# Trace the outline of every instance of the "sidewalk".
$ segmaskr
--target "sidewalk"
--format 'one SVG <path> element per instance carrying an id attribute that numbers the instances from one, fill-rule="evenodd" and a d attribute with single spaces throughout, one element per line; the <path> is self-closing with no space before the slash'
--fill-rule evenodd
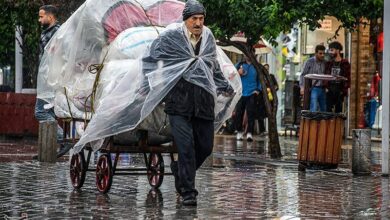
<path id="1" fill-rule="evenodd" d="M 235 136 L 233 135 L 216 135 L 214 150 L 214 156 L 218 157 L 225 156 L 231 156 L 229 152 L 234 152 L 235 156 L 243 157 L 247 160 L 276 161 L 298 164 L 297 157 L 299 142 L 298 137 L 292 136 L 279 136 L 282 155 L 282 158 L 278 160 L 272 160 L 268 154 L 268 140 L 267 135 L 263 136 L 255 135 L 252 143 L 244 141 L 236 141 Z M 36 138 L 21 138 L 5 139 L 4 137 L 0 139 L 0 163 L 5 162 L 13 162 L 32 161 L 34 156 L 38 153 L 37 141 Z M 351 169 L 352 153 L 352 140 L 346 139 L 348 140 L 343 140 L 341 158 L 339 165 L 340 168 Z M 381 142 L 376 141 L 372 141 L 371 146 L 371 159 L 373 172 L 380 173 L 381 166 Z M 67 161 L 70 155 L 66 155 L 57 161 Z"/>
<path id="2" fill-rule="evenodd" d="M 36 138 L 23 138 L 19 137 L 15 138 L 9 138 L 1 137 L 0 140 L 0 163 L 5 162 L 27 161 L 32 160 L 32 157 L 37 154 L 37 142 Z"/>
<path id="3" fill-rule="evenodd" d="M 174 191 L 174 181 L 172 176 L 165 176 L 160 190 L 151 190 L 146 176 L 114 176 L 112 188 L 108 194 L 99 194 L 96 189 L 94 172 L 88 172 L 85 184 L 80 191 L 74 191 L 69 180 L 69 162 L 49 164 L 32 161 L 16 162 L 0 162 L 0 218 L 17 217 L 26 216 L 30 219 L 54 218 L 61 219 L 97 218 L 110 219 L 273 219 L 385 219 L 390 217 L 389 186 L 389 179 L 382 177 L 376 173 L 370 176 L 354 177 L 348 168 L 347 163 L 337 170 L 324 171 L 318 170 L 310 170 L 298 173 L 296 157 L 297 138 L 281 138 L 284 157 L 280 160 L 272 160 L 267 155 L 267 138 L 257 136 L 252 144 L 245 141 L 237 142 L 233 136 L 216 136 L 213 156 L 197 173 L 196 186 L 199 191 L 198 206 L 190 208 L 181 206 Z M 118 164 L 121 166 L 139 166 L 143 155 L 138 154 L 127 157 Z M 169 158 L 167 154 L 164 158 L 165 164 L 165 172 L 169 172 Z M 348 155 L 348 143 L 343 148 L 344 155 Z M 20 148 L 14 144 L 13 148 Z"/>

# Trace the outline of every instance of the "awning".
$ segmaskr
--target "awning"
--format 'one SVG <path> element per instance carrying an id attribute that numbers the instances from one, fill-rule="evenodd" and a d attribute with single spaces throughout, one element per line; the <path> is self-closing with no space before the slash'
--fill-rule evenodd
<path id="1" fill-rule="evenodd" d="M 260 39 L 257 44 L 254 45 L 255 50 L 255 54 L 265 54 L 270 53 L 272 52 L 272 48 L 262 39 Z M 239 54 L 243 54 L 240 50 L 233 46 L 221 46 L 221 47 L 223 50 Z M 235 36 L 230 39 L 231 41 L 246 42 L 246 38 L 244 37 L 239 36 Z"/>
<path id="2" fill-rule="evenodd" d="M 260 48 L 255 48 L 255 54 L 264 54 L 271 53 L 272 51 L 272 49 L 268 47 L 264 47 Z M 235 53 L 239 54 L 243 54 L 240 50 L 233 46 L 221 46 L 222 49 L 226 51 Z"/>

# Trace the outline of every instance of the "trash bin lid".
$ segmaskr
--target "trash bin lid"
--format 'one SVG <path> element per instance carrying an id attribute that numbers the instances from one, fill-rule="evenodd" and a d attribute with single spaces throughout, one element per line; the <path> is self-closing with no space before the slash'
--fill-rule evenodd
<path id="1" fill-rule="evenodd" d="M 324 112 L 313 112 L 306 110 L 302 110 L 301 113 L 301 118 L 303 118 L 313 120 L 327 120 L 336 118 L 340 118 L 344 120 L 346 119 L 346 116 L 342 113 Z"/>

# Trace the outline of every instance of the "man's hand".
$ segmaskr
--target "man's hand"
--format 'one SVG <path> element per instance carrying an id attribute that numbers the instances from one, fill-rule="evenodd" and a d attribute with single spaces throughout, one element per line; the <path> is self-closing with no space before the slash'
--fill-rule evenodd
<path id="1" fill-rule="evenodd" d="M 260 93 L 259 91 L 255 90 L 254 94 L 257 95 L 261 94 Z"/>
<path id="2" fill-rule="evenodd" d="M 221 94 L 226 97 L 232 97 L 237 93 L 234 92 L 230 93 L 226 92 L 222 92 Z"/>
<path id="3" fill-rule="evenodd" d="M 244 70 L 241 64 L 240 67 L 238 70 L 238 72 L 240 76 L 244 75 Z"/>
<path id="4" fill-rule="evenodd" d="M 221 94 L 226 97 L 231 97 L 235 95 L 235 92 L 233 88 L 229 85 L 228 84 L 227 88 L 217 90 L 217 95 L 220 94 Z"/>
<path id="5" fill-rule="evenodd" d="M 304 88 L 300 88 L 300 94 L 303 95 L 304 93 Z"/>

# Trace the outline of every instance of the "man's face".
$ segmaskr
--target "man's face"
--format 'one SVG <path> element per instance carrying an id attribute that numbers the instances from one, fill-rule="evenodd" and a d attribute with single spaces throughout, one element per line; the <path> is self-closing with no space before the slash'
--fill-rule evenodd
<path id="1" fill-rule="evenodd" d="M 339 50 L 334 48 L 329 48 L 329 53 L 332 58 L 336 58 L 339 52 Z"/>
<path id="2" fill-rule="evenodd" d="M 200 15 L 202 14 L 198 15 L 193 15 L 186 20 L 185 19 L 185 24 L 188 30 L 193 34 L 198 37 L 201 35 L 204 23 L 204 15 Z"/>
<path id="3" fill-rule="evenodd" d="M 315 55 L 316 59 L 319 60 L 324 60 L 325 52 L 324 50 L 320 50 L 316 52 Z"/>
<path id="4" fill-rule="evenodd" d="M 39 10 L 39 23 L 40 23 L 42 28 L 45 29 L 47 28 L 52 24 L 53 16 L 47 13 L 43 10 Z"/>

